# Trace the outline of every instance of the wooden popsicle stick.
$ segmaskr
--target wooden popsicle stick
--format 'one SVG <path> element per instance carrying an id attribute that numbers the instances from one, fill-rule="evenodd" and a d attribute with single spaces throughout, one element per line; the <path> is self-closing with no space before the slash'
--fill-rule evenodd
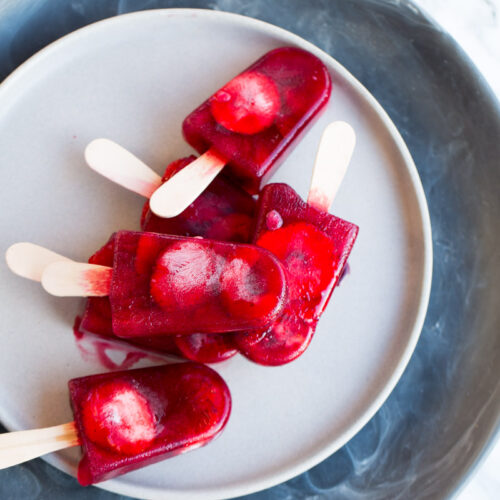
<path id="1" fill-rule="evenodd" d="M 150 198 L 153 192 L 161 185 L 162 181 L 160 176 L 138 158 L 121 146 L 111 140 L 103 138 L 98 138 L 89 143 L 85 150 L 85 158 L 88 165 L 95 171 L 114 182 L 122 186 L 147 198 Z"/>
<path id="2" fill-rule="evenodd" d="M 161 217 L 168 218 L 177 216 L 195 200 L 207 187 L 222 169 L 228 160 L 214 150 L 210 149 L 201 156 L 185 167 L 165 182 L 152 194 L 150 201 L 150 207 L 153 213 Z"/>
<path id="3" fill-rule="evenodd" d="M 355 132 L 351 126 L 345 122 L 341 121 L 337 121 L 328 125 L 324 131 L 321 138 L 314 166 L 307 203 L 322 211 L 328 212 L 345 175 L 355 147 Z"/>
<path id="4" fill-rule="evenodd" d="M 7 433 L 0 434 L 0 469 L 2 469 L 28 461 L 54 451 L 78 445 L 80 442 L 74 421 L 69 423 L 47 428 Z"/>
<path id="5" fill-rule="evenodd" d="M 42 274 L 41 282 L 44 289 L 49 293 L 56 296 L 67 297 L 73 296 L 86 297 L 92 296 L 97 297 L 109 295 L 112 272 L 112 268 L 93 264 L 60 261 L 52 263 L 45 268 Z"/>
<path id="6" fill-rule="evenodd" d="M 20 242 L 9 247 L 6 252 L 6 261 L 9 268 L 13 273 L 25 278 L 40 282 L 43 271 L 47 266 L 54 262 L 63 261 L 72 261 L 66 257 L 51 251 L 43 247 L 27 242 Z"/>

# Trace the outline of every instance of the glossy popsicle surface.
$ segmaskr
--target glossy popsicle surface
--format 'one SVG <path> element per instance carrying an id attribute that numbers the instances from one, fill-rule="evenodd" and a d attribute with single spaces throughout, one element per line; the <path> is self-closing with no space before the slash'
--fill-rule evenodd
<path id="1" fill-rule="evenodd" d="M 81 320 L 78 324 L 78 329 L 107 337 L 116 338 L 113 332 L 111 305 L 108 297 L 89 297 L 86 301 L 84 310 Z M 152 336 L 150 337 L 132 338 L 126 340 L 131 344 L 150 349 L 163 353 L 178 355 L 181 354 L 175 343 L 175 339 L 171 336 Z M 112 267 L 114 258 L 114 244 L 115 234 L 113 234 L 105 245 L 93 254 L 89 259 L 89 263 Z"/>
<path id="2" fill-rule="evenodd" d="M 278 321 L 260 337 L 254 332 L 250 334 L 238 334 L 236 337 L 239 348 L 249 358 L 262 364 L 278 365 L 291 361 L 300 355 L 307 347 L 314 333 L 317 321 L 327 304 L 334 288 L 338 282 L 358 233 L 357 226 L 323 211 L 318 210 L 304 202 L 290 186 L 276 183 L 267 185 L 263 190 L 259 201 L 257 225 L 254 240 L 255 244 L 268 249 L 278 257 L 285 267 L 288 285 L 288 303 L 282 318 Z"/>
<path id="3" fill-rule="evenodd" d="M 265 181 L 279 165 L 300 134 L 304 132 L 328 101 L 331 91 L 331 80 L 327 69 L 319 59 L 306 51 L 292 47 L 284 47 L 270 51 L 219 90 L 190 114 L 183 123 L 183 132 L 186 139 L 198 152 L 203 153 L 212 148 L 228 160 L 224 171 L 251 193 L 257 193 Z"/>
<path id="4" fill-rule="evenodd" d="M 125 339 L 128 343 L 163 353 L 172 354 L 203 363 L 214 363 L 222 361 L 235 355 L 237 351 L 234 339 L 234 334 L 230 333 L 221 334 L 213 333 L 208 334 L 194 333 L 195 334 L 174 336 L 170 335 L 158 335 L 147 337 Z M 78 331 L 85 331 L 107 337 L 116 338 L 113 332 L 111 306 L 108 297 L 89 297 L 86 302 L 84 312 L 78 325 Z M 112 267 L 114 255 L 114 234 L 109 241 L 89 258 L 89 263 Z"/>
<path id="5" fill-rule="evenodd" d="M 231 408 L 231 397 L 225 382 L 216 372 L 203 365 L 195 363 L 182 363 L 163 366 L 95 375 L 74 379 L 69 382 L 70 399 L 83 452 L 83 456 L 78 469 L 78 480 L 83 486 L 106 480 L 206 444 L 220 433 L 228 420 Z"/>
<path id="6" fill-rule="evenodd" d="M 117 336 L 125 338 L 170 334 L 219 333 L 261 328 L 271 324 L 282 312 L 286 298 L 286 282 L 283 267 L 271 252 L 251 245 L 235 244 L 197 238 L 189 238 L 151 233 L 121 231 L 116 234 L 114 246 L 114 261 L 110 292 L 113 331 Z"/>

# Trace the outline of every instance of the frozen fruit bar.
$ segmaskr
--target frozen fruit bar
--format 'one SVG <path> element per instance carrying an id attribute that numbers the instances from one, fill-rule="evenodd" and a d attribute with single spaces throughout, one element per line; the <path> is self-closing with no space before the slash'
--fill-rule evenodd
<path id="1" fill-rule="evenodd" d="M 122 338 L 134 338 L 154 335 L 204 333 L 221 333 L 261 328 L 271 324 L 282 312 L 286 298 L 286 284 L 283 266 L 272 253 L 252 245 L 236 244 L 199 238 L 191 238 L 151 233 L 121 231 L 116 234 L 114 246 L 114 261 L 109 294 L 111 306 L 113 333 Z"/>
<path id="2" fill-rule="evenodd" d="M 228 359 L 237 354 L 238 350 L 234 338 L 236 334 L 230 333 L 219 334 L 215 333 L 208 334 L 197 333 L 188 335 L 179 335 L 175 337 L 175 348 L 179 351 L 179 355 L 187 359 L 203 363 L 216 363 Z"/>
<path id="3" fill-rule="evenodd" d="M 165 218 L 159 217 L 152 213 L 149 206 L 149 200 L 145 203 L 141 219 L 141 229 L 145 231 L 188 236 L 200 236 L 220 240 L 246 243 L 250 240 L 255 209 L 255 201 L 246 191 L 230 182 L 226 177 L 218 175 L 202 194 L 178 216 L 171 218 Z M 174 161 L 168 165 L 162 179 L 163 183 L 187 165 L 196 159 L 195 155 Z"/>
<path id="4" fill-rule="evenodd" d="M 230 415 L 231 399 L 227 385 L 215 371 L 203 365 L 195 363 L 182 363 L 171 365 L 102 374 L 73 379 L 69 383 L 70 399 L 83 456 L 78 468 L 78 480 L 83 486 L 103 481 L 204 445 L 217 436 L 223 429 Z"/>
<path id="5" fill-rule="evenodd" d="M 339 280 L 358 233 L 357 226 L 323 211 L 318 210 L 304 202 L 290 186 L 276 183 L 267 185 L 263 190 L 259 201 L 257 221 L 254 243 L 269 250 L 278 257 L 285 267 L 288 285 L 288 302 L 284 314 L 270 329 L 236 336 L 237 345 L 244 354 L 251 359 L 262 364 L 277 365 L 292 361 L 304 351 L 312 338 L 317 321 L 326 306 L 334 288 Z"/>
<path id="6" fill-rule="evenodd" d="M 86 302 L 84 311 L 80 322 L 76 322 L 78 329 L 107 337 L 116 338 L 113 332 L 112 325 L 112 320 L 111 305 L 108 297 L 89 297 Z M 175 338 L 171 336 L 154 336 L 132 339 L 127 339 L 128 343 L 160 352 L 169 354 L 180 355 L 180 350 L 176 347 Z M 114 242 L 115 234 L 113 234 L 105 245 L 89 258 L 89 263 L 111 267 L 113 266 L 114 254 Z"/>
<path id="7" fill-rule="evenodd" d="M 222 361 L 234 356 L 237 352 L 234 340 L 234 335 L 230 333 L 222 334 L 208 334 L 194 333 L 196 334 L 174 336 L 170 335 L 157 335 L 149 337 L 134 338 L 126 339 L 128 343 L 160 352 L 184 357 L 190 360 L 205 363 L 214 363 Z M 89 297 L 86 302 L 85 309 L 79 324 L 79 329 L 106 337 L 115 337 L 112 327 L 111 305 L 108 297 Z M 89 258 L 89 263 L 112 267 L 114 251 L 114 234 L 109 241 Z"/>
<path id="8" fill-rule="evenodd" d="M 183 124 L 183 133 L 188 143 L 202 154 L 211 148 L 228 161 L 224 172 L 242 185 L 248 192 L 255 194 L 284 157 L 298 137 L 312 122 L 327 103 L 331 93 L 331 81 L 327 68 L 318 58 L 303 50 L 292 47 L 284 47 L 270 51 L 220 89 L 186 118 Z"/>

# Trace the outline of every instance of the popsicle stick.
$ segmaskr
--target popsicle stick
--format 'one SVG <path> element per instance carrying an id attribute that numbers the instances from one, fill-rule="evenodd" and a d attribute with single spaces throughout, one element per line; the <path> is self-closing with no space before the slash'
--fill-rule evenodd
<path id="1" fill-rule="evenodd" d="M 150 201 L 150 207 L 153 213 L 161 217 L 168 218 L 177 216 L 195 200 L 207 187 L 222 169 L 228 160 L 214 150 L 210 149 L 201 156 L 181 170 L 160 186 L 152 195 Z"/>
<path id="2" fill-rule="evenodd" d="M 109 295 L 112 271 L 110 267 L 84 263 L 79 263 L 71 262 L 55 262 L 46 267 L 42 274 L 41 282 L 44 289 L 49 293 L 56 296 L 67 297 L 72 296 L 87 297 L 91 296 L 96 297 Z"/>
<path id="3" fill-rule="evenodd" d="M 321 138 L 313 170 L 312 178 L 307 203 L 322 211 L 328 212 L 333 201 L 341 184 L 352 156 L 355 145 L 355 133 L 352 127 L 344 121 L 337 121 L 328 125 L 324 131 Z"/>
<path id="4" fill-rule="evenodd" d="M 27 242 L 20 242 L 9 247 L 6 252 L 6 261 L 9 268 L 13 273 L 25 278 L 40 282 L 43 271 L 50 263 L 61 261 L 72 261 L 68 258 L 58 254 L 38 245 Z"/>
<path id="5" fill-rule="evenodd" d="M 147 198 L 150 198 L 152 194 L 161 184 L 161 177 L 149 167 L 131 153 L 121 146 L 111 140 L 103 138 L 98 138 L 89 143 L 85 150 L 85 158 L 88 165 L 95 171 L 114 182 L 122 186 Z"/>
<path id="6" fill-rule="evenodd" d="M 74 421 L 69 423 L 47 428 L 7 433 L 0 434 L 0 470 L 39 457 L 48 453 L 81 444 L 80 443 Z"/>

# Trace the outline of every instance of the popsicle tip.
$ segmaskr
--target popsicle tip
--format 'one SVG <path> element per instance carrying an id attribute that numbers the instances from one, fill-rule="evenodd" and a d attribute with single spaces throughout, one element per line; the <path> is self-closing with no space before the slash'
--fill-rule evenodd
<path id="1" fill-rule="evenodd" d="M 326 128 L 324 132 L 330 131 L 334 131 L 338 134 L 343 133 L 348 139 L 355 140 L 356 135 L 354 128 L 347 122 L 340 120 L 329 123 Z"/>
<path id="2" fill-rule="evenodd" d="M 23 242 L 19 242 L 12 245 L 6 250 L 5 255 L 6 263 L 10 270 L 16 274 L 19 274 L 19 270 L 20 258 L 23 253 L 23 249 L 30 243 Z"/>
<path id="3" fill-rule="evenodd" d="M 86 147 L 84 153 L 85 160 L 87 164 L 91 169 L 115 183 L 120 185 L 147 198 L 161 185 L 161 177 L 148 166 L 126 149 L 110 139 L 104 138 L 98 138 L 91 141 Z"/>
<path id="4" fill-rule="evenodd" d="M 152 195 L 149 202 L 151 211 L 159 217 L 166 218 L 170 218 L 178 216 L 186 208 L 180 203 L 176 203 L 176 200 L 169 197 L 163 191 L 160 186 Z"/>
<path id="5" fill-rule="evenodd" d="M 153 192 L 150 199 L 150 207 L 152 212 L 159 217 L 168 218 L 174 217 L 182 213 L 189 205 L 195 201 L 219 173 L 227 162 L 226 158 L 211 148 L 201 156 L 192 162 L 174 175 Z"/>
<path id="6" fill-rule="evenodd" d="M 101 156 L 103 149 L 108 147 L 116 143 L 106 138 L 97 138 L 88 143 L 88 144 L 85 148 L 84 152 L 84 156 L 87 163 L 93 169 L 93 164 L 97 156 Z"/>
<path id="7" fill-rule="evenodd" d="M 347 122 L 341 120 L 332 122 L 326 126 L 322 134 L 319 147 L 318 152 L 323 148 L 327 148 L 328 143 L 333 147 L 337 148 L 338 152 L 337 156 L 344 156 L 344 163 L 348 163 L 347 156 L 350 159 L 354 150 L 356 142 L 356 134 L 354 128 Z"/>
<path id="8" fill-rule="evenodd" d="M 356 135 L 353 127 L 345 121 L 335 121 L 326 126 L 321 137 L 314 166 L 308 198 L 308 203 L 319 210 L 328 212 L 346 173 L 355 147 Z"/>
<path id="9" fill-rule="evenodd" d="M 46 266 L 53 262 L 60 261 L 69 261 L 69 259 L 43 247 L 29 242 L 19 242 L 10 246 L 5 253 L 6 263 L 10 270 L 15 274 L 22 277 L 36 281 L 40 281 L 42 273 Z"/>

